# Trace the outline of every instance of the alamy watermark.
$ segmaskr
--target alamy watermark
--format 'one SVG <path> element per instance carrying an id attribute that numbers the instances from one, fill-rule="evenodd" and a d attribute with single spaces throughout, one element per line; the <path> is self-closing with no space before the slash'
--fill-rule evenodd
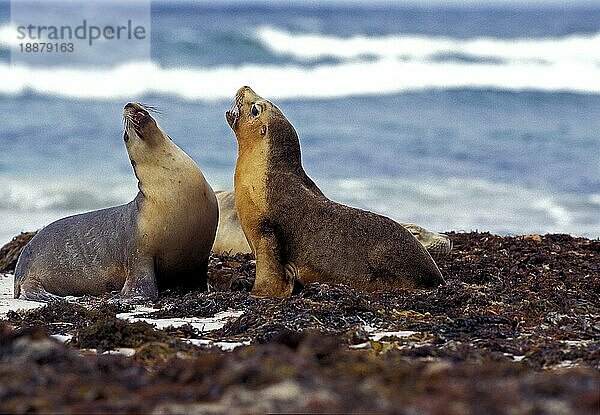
<path id="1" fill-rule="evenodd" d="M 47 66 L 114 66 L 122 63 L 150 60 L 150 0 L 140 0 L 114 1 L 107 0 L 85 1 L 63 0 L 54 1 L 40 0 L 11 0 L 11 63 Z"/>

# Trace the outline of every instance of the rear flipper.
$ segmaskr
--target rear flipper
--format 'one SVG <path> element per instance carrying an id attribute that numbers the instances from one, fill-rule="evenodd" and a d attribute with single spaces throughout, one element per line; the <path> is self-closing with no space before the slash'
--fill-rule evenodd
<path id="1" fill-rule="evenodd" d="M 44 302 L 57 302 L 66 301 L 66 299 L 60 296 L 47 292 L 42 285 L 42 284 L 35 280 L 31 279 L 27 279 L 22 282 L 15 282 L 15 290 L 14 297 L 17 298 L 31 301 Z"/>
<path id="2" fill-rule="evenodd" d="M 146 258 L 144 259 L 137 259 L 132 266 L 133 269 L 126 279 L 123 287 L 118 297 L 125 300 L 131 300 L 135 301 L 140 300 L 154 300 L 158 298 L 158 290 L 156 282 L 153 260 L 153 258 Z"/>

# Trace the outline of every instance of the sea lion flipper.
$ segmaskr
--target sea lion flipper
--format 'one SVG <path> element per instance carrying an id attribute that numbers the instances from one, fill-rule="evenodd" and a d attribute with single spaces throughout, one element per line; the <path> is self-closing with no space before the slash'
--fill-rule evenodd
<path id="1" fill-rule="evenodd" d="M 134 268 L 126 278 L 125 283 L 118 297 L 126 299 L 135 298 L 156 299 L 158 296 L 158 290 L 156 281 L 153 261 L 150 259 L 146 260 L 138 260 Z"/>
<path id="2" fill-rule="evenodd" d="M 257 245 L 257 251 L 261 255 L 257 255 L 256 266 L 256 276 L 253 288 L 251 294 L 255 297 L 275 296 L 276 297 L 286 297 L 290 296 L 293 289 L 293 280 L 289 279 L 289 273 L 286 272 L 284 266 L 281 262 L 278 254 L 279 248 L 274 234 L 266 234 L 261 237 Z"/>
<path id="3" fill-rule="evenodd" d="M 63 297 L 47 292 L 40 282 L 34 279 L 30 278 L 15 285 L 15 298 L 18 298 L 31 301 L 44 302 L 48 303 L 52 302 L 65 301 Z"/>

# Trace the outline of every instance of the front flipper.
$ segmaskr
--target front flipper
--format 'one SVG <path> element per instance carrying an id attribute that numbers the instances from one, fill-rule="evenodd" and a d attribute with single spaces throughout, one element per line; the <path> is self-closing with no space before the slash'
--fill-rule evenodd
<path id="1" fill-rule="evenodd" d="M 154 268 L 154 262 L 152 258 L 141 260 L 139 260 L 134 264 L 130 274 L 126 278 L 125 283 L 120 293 L 119 297 L 123 299 L 144 299 L 153 300 L 158 297 L 158 291 Z"/>
<path id="2" fill-rule="evenodd" d="M 275 235 L 272 233 L 267 233 L 262 235 L 256 247 L 255 256 L 256 254 L 256 279 L 251 294 L 255 297 L 262 297 L 271 296 L 283 298 L 291 295 L 293 288 L 293 280 L 281 262 L 280 251 Z"/>

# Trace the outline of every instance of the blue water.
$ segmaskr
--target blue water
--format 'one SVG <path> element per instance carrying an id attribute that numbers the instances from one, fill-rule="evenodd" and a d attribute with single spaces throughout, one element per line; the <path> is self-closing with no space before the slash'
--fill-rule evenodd
<path id="1" fill-rule="evenodd" d="M 238 86 L 249 84 L 260 94 L 275 101 L 299 131 L 305 169 L 325 193 L 336 200 L 439 230 L 487 230 L 503 234 L 562 232 L 600 238 L 600 9 L 470 9 L 313 6 L 247 7 L 154 3 L 152 10 L 152 62 L 133 64 L 139 87 L 128 90 L 131 73 L 107 73 L 92 67 L 75 67 L 69 75 L 22 66 L 7 72 L 10 50 L 0 42 L 0 168 L 0 238 L 6 240 L 19 231 L 38 228 L 64 215 L 126 202 L 136 194 L 135 180 L 122 142 L 121 108 L 127 101 L 139 100 L 160 107 L 159 123 L 180 146 L 194 158 L 215 189 L 232 187 L 237 145 L 223 117 Z M 0 3 L 0 29 L 9 23 L 5 3 Z M 124 80 L 123 87 L 112 91 L 111 86 Z"/>

